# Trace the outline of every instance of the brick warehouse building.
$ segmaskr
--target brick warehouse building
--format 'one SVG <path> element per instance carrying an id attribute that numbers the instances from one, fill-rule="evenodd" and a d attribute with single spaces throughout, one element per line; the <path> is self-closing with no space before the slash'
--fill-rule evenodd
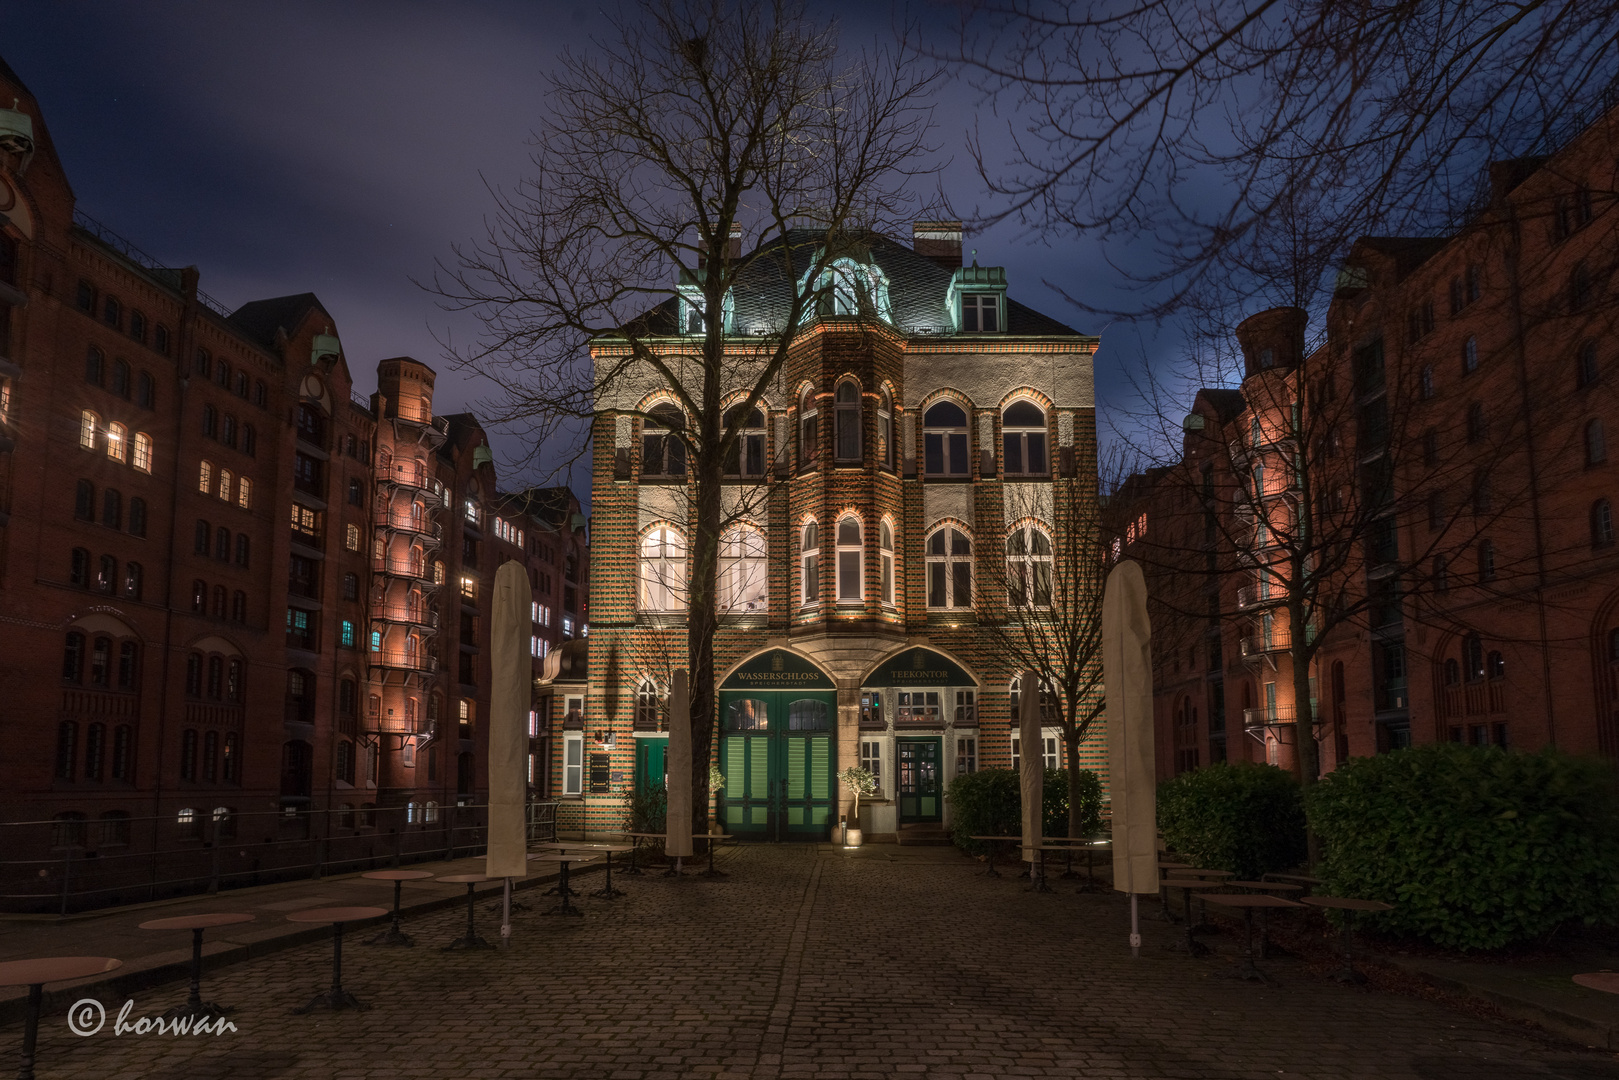
<path id="1" fill-rule="evenodd" d="M 525 561 L 535 590 L 534 667 L 568 636 L 584 633 L 588 584 L 584 521 L 565 488 L 500 493 L 487 438 L 474 416 L 432 413 L 433 370 L 406 357 L 378 364 L 378 394 L 358 400 L 333 318 L 311 293 L 253 302 L 227 313 L 199 290 L 196 269 L 166 269 L 77 212 L 35 100 L 2 63 L 0 89 L 20 102 L 0 115 L 0 648 L 0 822 L 55 821 L 55 828 L 5 829 L 9 857 L 96 856 L 104 880 L 118 883 L 118 856 L 162 851 L 171 878 L 262 869 L 310 856 L 307 844 L 280 854 L 284 842 L 322 838 L 327 861 L 442 844 L 451 806 L 484 801 L 490 581 L 501 561 Z M 230 855 L 201 854 L 228 837 Z"/>
<path id="2" fill-rule="evenodd" d="M 1619 577 L 1611 503 L 1619 489 L 1605 443 L 1614 403 L 1619 112 L 1609 111 L 1548 155 L 1494 164 L 1484 197 L 1456 233 L 1435 237 L 1363 239 L 1345 259 L 1318 346 L 1303 349 L 1302 312 L 1262 312 L 1236 328 L 1245 374 L 1240 389 L 1204 389 L 1191 407 L 1180 463 L 1133 479 L 1120 498 L 1146 526 L 1145 536 L 1121 535 L 1121 546 L 1157 568 L 1155 589 L 1169 609 L 1200 615 L 1193 630 L 1157 642 L 1159 765 L 1165 775 L 1227 756 L 1292 764 L 1297 718 L 1311 714 L 1324 765 L 1417 742 L 1454 741 L 1530 750 L 1546 746 L 1619 758 Z M 1255 531 L 1254 465 L 1267 463 L 1267 512 L 1270 544 L 1304 506 L 1321 522 L 1355 521 L 1363 533 L 1345 556 L 1328 550 L 1324 595 L 1354 616 L 1326 633 L 1312 667 L 1314 712 L 1296 707 L 1287 652 L 1291 631 L 1280 592 L 1265 589 L 1266 530 Z M 1277 456 L 1296 453 L 1307 466 L 1296 471 Z"/>
<path id="3" fill-rule="evenodd" d="M 753 839 L 825 838 L 850 801 L 833 778 L 840 768 L 863 763 L 879 776 L 880 795 L 860 802 L 868 834 L 890 838 L 905 827 L 936 828 L 950 816 L 941 790 L 957 772 L 1009 764 L 1016 753 L 1009 701 L 1015 674 L 979 628 L 1008 616 L 1007 571 L 1035 573 L 1070 539 L 1051 532 L 1062 501 L 1095 499 L 1095 435 L 1091 359 L 1097 342 L 1007 298 L 1004 269 L 962 265 L 959 223 L 918 223 L 915 250 L 883 238 L 872 241 L 868 256 L 833 271 L 859 281 L 871 306 L 855 318 L 853 290 L 803 330 L 780 376 L 746 426 L 725 493 L 730 526 L 721 538 L 720 598 L 725 612 L 716 644 L 717 764 L 727 778 L 718 815 L 730 833 Z M 650 378 L 597 403 L 593 498 L 595 589 L 588 656 L 560 656 L 552 676 L 562 734 L 552 759 L 560 829 L 577 833 L 621 830 L 627 791 L 665 776 L 662 696 L 685 655 L 686 474 L 667 429 L 685 422 L 672 397 Z M 731 303 L 730 350 L 757 349 L 750 336 L 780 322 L 786 288 L 771 272 L 743 278 Z M 677 297 L 659 308 L 671 352 L 678 348 L 691 304 Z M 1059 765 L 1056 731 L 1047 730 L 1045 758 Z M 596 345 L 597 364 L 616 361 L 611 342 Z M 1101 768 L 1099 739 L 1085 759 Z"/>

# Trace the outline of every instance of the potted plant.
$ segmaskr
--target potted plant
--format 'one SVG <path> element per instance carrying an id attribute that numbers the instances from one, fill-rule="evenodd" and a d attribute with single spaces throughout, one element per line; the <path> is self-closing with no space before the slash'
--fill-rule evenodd
<path id="1" fill-rule="evenodd" d="M 854 793 L 855 799 L 851 817 L 852 825 L 845 830 L 845 845 L 853 847 L 861 846 L 863 842 L 863 834 L 860 827 L 859 800 L 862 795 L 869 796 L 875 793 L 877 787 L 876 779 L 870 770 L 857 766 L 852 766 L 838 774 L 839 781 Z"/>
<path id="2" fill-rule="evenodd" d="M 726 778 L 717 766 L 711 764 L 709 776 L 709 789 L 711 797 L 710 830 L 710 835 L 721 836 L 725 834 L 724 824 L 719 813 L 720 803 L 720 793 L 726 784 Z"/>

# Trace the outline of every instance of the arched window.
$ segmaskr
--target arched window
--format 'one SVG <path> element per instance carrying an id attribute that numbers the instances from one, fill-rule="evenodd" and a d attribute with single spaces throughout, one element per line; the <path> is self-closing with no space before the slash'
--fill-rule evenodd
<path id="1" fill-rule="evenodd" d="M 1490 680 L 1499 680 L 1504 678 L 1505 671 L 1503 654 L 1499 651 L 1489 651 L 1485 663 L 1485 677 Z"/>
<path id="2" fill-rule="evenodd" d="M 131 599 L 140 599 L 143 591 L 143 569 L 140 563 L 132 561 L 125 564 L 124 594 Z"/>
<path id="3" fill-rule="evenodd" d="M 895 563 L 893 530 L 890 522 L 885 517 L 880 525 L 881 591 L 881 603 L 892 606 L 895 602 Z"/>
<path id="4" fill-rule="evenodd" d="M 247 623 L 247 597 L 245 591 L 237 590 L 233 595 L 231 617 L 233 622 L 242 623 Z"/>
<path id="5" fill-rule="evenodd" d="M 971 607 L 972 598 L 972 558 L 971 541 L 964 533 L 953 527 L 946 526 L 938 529 L 927 538 L 925 559 L 928 579 L 928 607 L 940 609 Z"/>
<path id="6" fill-rule="evenodd" d="M 237 480 L 237 503 L 240 509 L 251 509 L 252 495 L 252 483 L 250 478 L 243 476 Z"/>
<path id="7" fill-rule="evenodd" d="M 243 533 L 237 535 L 235 543 L 235 562 L 239 567 L 247 568 L 250 563 L 250 541 L 247 534 Z"/>
<path id="8" fill-rule="evenodd" d="M 750 409 L 744 418 L 742 405 L 737 405 L 726 411 L 725 420 L 726 429 L 737 428 L 737 437 L 726 459 L 724 475 L 734 477 L 762 477 L 765 473 L 765 421 L 762 411 L 757 408 Z"/>
<path id="9" fill-rule="evenodd" d="M 1597 343 L 1593 340 L 1587 340 L 1580 345 L 1576 358 L 1576 388 L 1583 388 L 1593 385 L 1598 379 Z"/>
<path id="10" fill-rule="evenodd" d="M 801 603 L 805 606 L 818 605 L 820 598 L 819 547 L 818 523 L 812 520 L 804 525 L 801 530 L 800 562 L 801 566 Z"/>
<path id="11" fill-rule="evenodd" d="M 876 265 L 862 265 L 849 258 L 839 258 L 823 272 L 817 283 L 818 294 L 814 312 L 821 316 L 855 316 L 892 321 L 888 283 L 882 271 Z"/>
<path id="12" fill-rule="evenodd" d="M 846 379 L 838 383 L 835 395 L 835 443 L 837 459 L 841 462 L 859 462 L 862 457 L 862 441 L 861 392 L 858 384 L 851 380 Z"/>
<path id="13" fill-rule="evenodd" d="M 1048 474 L 1047 451 L 1047 432 L 1045 412 L 1032 402 L 1022 399 L 1010 405 L 1002 414 L 1005 469 L 1007 475 L 1043 476 Z"/>
<path id="14" fill-rule="evenodd" d="M 1052 547 L 1049 535 L 1041 528 L 1032 524 L 1018 526 L 1007 539 L 1007 565 L 1008 605 L 1014 608 L 1034 607 L 1045 608 L 1051 605 L 1052 577 Z"/>
<path id="15" fill-rule="evenodd" d="M 1485 674 L 1485 655 L 1480 637 L 1475 634 L 1470 634 L 1463 638 L 1462 649 L 1462 667 L 1466 681 L 1471 682 L 1482 680 Z"/>
<path id="16" fill-rule="evenodd" d="M 131 392 L 131 371 L 127 362 L 119 358 L 113 363 L 110 387 L 111 392 L 127 400 Z"/>
<path id="17" fill-rule="evenodd" d="M 198 614 L 206 614 L 207 589 L 206 583 L 200 579 L 194 579 L 192 586 L 192 612 Z"/>
<path id="18" fill-rule="evenodd" d="M 1495 560 L 1495 553 L 1492 541 L 1485 539 L 1478 546 L 1478 564 L 1479 582 L 1485 582 L 1493 581 L 1496 575 Z"/>
<path id="19" fill-rule="evenodd" d="M 851 604 L 860 602 L 863 597 L 863 533 L 861 520 L 851 513 L 840 517 L 836 524 L 837 602 Z"/>
<path id="20" fill-rule="evenodd" d="M 656 682 L 649 678 L 642 678 L 638 683 L 634 731 L 658 731 L 663 729 L 664 709 L 664 699 Z"/>
<path id="21" fill-rule="evenodd" d="M 213 783 L 217 782 L 218 774 L 219 741 L 217 731 L 209 730 L 204 735 L 202 757 L 202 777 L 205 782 Z"/>
<path id="22" fill-rule="evenodd" d="M 212 489 L 213 467 L 210 461 L 204 460 L 200 462 L 199 470 L 198 491 L 203 494 L 210 494 Z"/>
<path id="23" fill-rule="evenodd" d="M 147 533 L 147 505 L 144 499 L 137 497 L 130 499 L 128 526 L 130 534 L 139 537 L 145 537 Z"/>
<path id="24" fill-rule="evenodd" d="M 643 478 L 683 478 L 686 473 L 686 445 L 681 434 L 686 426 L 684 414 L 672 404 L 660 403 L 653 408 L 643 422 L 641 474 Z"/>
<path id="25" fill-rule="evenodd" d="M 231 535 L 229 530 L 223 526 L 216 528 L 215 557 L 221 561 L 229 561 L 231 554 Z"/>
<path id="26" fill-rule="evenodd" d="M 86 732 L 84 779 L 100 782 L 103 778 L 105 753 L 105 727 L 103 723 L 96 722 L 88 725 Z"/>
<path id="27" fill-rule="evenodd" d="M 141 371 L 137 379 L 136 388 L 136 402 L 141 408 L 151 409 L 155 407 L 155 383 L 149 372 Z"/>
<path id="28" fill-rule="evenodd" d="M 1603 424 L 1600 419 L 1592 419 L 1586 423 L 1584 434 L 1586 465 L 1599 464 L 1606 461 L 1605 433 Z"/>
<path id="29" fill-rule="evenodd" d="M 1461 356 L 1462 364 L 1462 372 L 1464 376 L 1470 374 L 1478 368 L 1478 356 L 1476 338 L 1469 336 L 1463 343 Z"/>
<path id="30" fill-rule="evenodd" d="M 139 661 L 139 647 L 133 640 L 120 642 L 117 675 L 117 686 L 121 689 L 135 689 L 138 685 Z"/>
<path id="31" fill-rule="evenodd" d="M 1447 687 L 1452 687 L 1460 684 L 1460 666 L 1457 660 L 1449 657 L 1444 664 L 1444 682 Z"/>
<path id="32" fill-rule="evenodd" d="M 92 410 L 81 410 L 81 416 L 79 438 L 79 444 L 81 448 L 93 451 L 96 447 L 99 418 Z"/>
<path id="33" fill-rule="evenodd" d="M 755 527 L 743 524 L 732 526 L 722 535 L 719 556 L 718 602 L 720 611 L 733 614 L 763 612 L 767 605 L 767 548 L 764 535 Z"/>
<path id="34" fill-rule="evenodd" d="M 227 503 L 231 501 L 232 493 L 232 483 L 233 477 L 231 471 L 227 469 L 221 469 L 219 475 L 219 482 L 217 492 L 219 499 Z"/>
<path id="35" fill-rule="evenodd" d="M 216 383 L 222 387 L 229 387 L 231 370 L 226 360 L 220 359 L 217 364 L 216 373 Z"/>
<path id="36" fill-rule="evenodd" d="M 97 386 L 103 385 L 105 374 L 105 357 L 98 349 L 92 347 L 87 352 L 86 359 L 85 378 L 87 382 Z"/>
<path id="37" fill-rule="evenodd" d="M 226 618 L 227 608 L 227 591 L 223 585 L 217 585 L 213 587 L 212 600 L 212 616 L 220 619 Z"/>
<path id="38" fill-rule="evenodd" d="M 1419 384 L 1420 396 L 1424 401 L 1433 398 L 1435 391 L 1434 374 L 1432 365 L 1426 365 L 1421 370 Z"/>
<path id="39" fill-rule="evenodd" d="M 221 441 L 231 448 L 235 448 L 237 443 L 237 420 L 233 414 L 226 413 L 223 417 L 221 428 Z"/>
<path id="40" fill-rule="evenodd" d="M 799 471 L 809 471 L 817 467 L 819 458 L 820 440 L 817 402 L 814 387 L 805 390 L 799 402 Z"/>
<path id="41" fill-rule="evenodd" d="M 1584 310 L 1590 302 L 1592 289 L 1592 281 L 1590 271 L 1586 263 L 1582 261 L 1576 264 L 1570 272 L 1569 281 L 1569 307 L 1571 314 L 1576 314 Z"/>
<path id="42" fill-rule="evenodd" d="M 95 584 L 98 590 L 105 593 L 110 593 L 115 590 L 117 581 L 117 561 L 112 555 L 102 555 L 99 561 L 99 568 Z"/>
<path id="43" fill-rule="evenodd" d="M 657 526 L 647 532 L 641 540 L 641 610 L 657 612 L 682 610 L 686 602 L 686 563 L 687 551 L 685 539 L 676 529 L 668 526 Z"/>
<path id="44" fill-rule="evenodd" d="M 77 481 L 75 501 L 75 518 L 93 522 L 95 518 L 95 491 L 93 483 L 85 478 Z"/>
<path id="45" fill-rule="evenodd" d="M 1614 545 L 1614 531 L 1611 505 L 1608 499 L 1604 498 L 1596 501 L 1591 508 L 1590 519 L 1591 538 L 1592 546 L 1596 548 L 1604 548 Z"/>
<path id="46" fill-rule="evenodd" d="M 252 424 L 244 425 L 242 441 L 242 449 L 245 454 L 250 457 L 256 456 L 256 431 Z"/>
<path id="47" fill-rule="evenodd" d="M 170 332 L 167 326 L 159 324 L 154 327 L 154 348 L 164 356 L 168 356 L 170 351 Z"/>
<path id="48" fill-rule="evenodd" d="M 111 528 L 121 528 L 122 510 L 121 494 L 115 489 L 109 488 L 104 490 L 102 501 L 102 524 Z"/>
<path id="49" fill-rule="evenodd" d="M 78 723 L 71 721 L 59 722 L 56 768 L 56 779 L 72 781 L 74 779 L 77 754 L 78 732 Z"/>
<path id="50" fill-rule="evenodd" d="M 197 777 L 198 740 L 196 728 L 186 728 L 182 733 L 179 774 L 182 781 L 195 781 Z M 194 830 L 200 833 L 200 821 L 195 816 L 195 811 L 181 810 L 182 835 L 190 834 Z"/>
<path id="51" fill-rule="evenodd" d="M 236 377 L 235 392 L 237 396 L 245 400 L 249 397 L 250 383 L 250 379 L 248 375 L 245 371 L 238 371 Z"/>
<path id="52" fill-rule="evenodd" d="M 924 470 L 928 477 L 966 477 L 970 475 L 968 451 L 967 415 L 960 405 L 950 400 L 943 400 L 931 406 L 924 415 Z"/>
<path id="53" fill-rule="evenodd" d="M 66 634 L 63 657 L 62 676 L 65 682 L 82 683 L 83 662 L 85 650 L 85 636 L 76 630 Z"/>
<path id="54" fill-rule="evenodd" d="M 211 404 L 204 404 L 201 415 L 201 431 L 204 436 L 211 438 L 216 438 L 218 425 L 218 412 Z"/>
<path id="55" fill-rule="evenodd" d="M 199 519 L 196 523 L 194 531 L 194 554 L 207 555 L 209 551 L 212 537 L 212 528 L 206 520 Z"/>
<path id="56" fill-rule="evenodd" d="M 110 779 L 120 781 L 128 781 L 132 776 L 132 727 L 126 724 L 116 726 L 113 733 L 111 758 Z"/>
<path id="57" fill-rule="evenodd" d="M 121 321 L 121 305 L 117 299 L 109 295 L 105 298 L 103 308 L 103 321 L 110 326 L 117 327 Z"/>
<path id="58" fill-rule="evenodd" d="M 153 445 L 151 437 L 145 433 L 136 433 L 133 442 L 132 466 L 136 469 L 150 474 L 152 466 L 151 458 Z"/>
<path id="59" fill-rule="evenodd" d="M 89 587 L 91 574 L 91 557 L 87 549 L 81 548 L 73 548 L 70 555 L 70 584 L 80 587 Z"/>
<path id="60" fill-rule="evenodd" d="M 107 425 L 106 436 L 106 454 L 109 459 L 122 463 L 126 462 L 128 454 L 127 429 L 120 423 L 114 422 Z"/>
<path id="61" fill-rule="evenodd" d="M 884 387 L 880 395 L 877 420 L 878 454 L 878 464 L 888 468 L 894 468 L 894 449 L 892 401 L 889 391 Z"/>
<path id="62" fill-rule="evenodd" d="M 90 654 L 89 681 L 92 685 L 106 687 L 111 686 L 112 666 L 112 643 L 108 637 L 98 637 L 93 640 Z"/>

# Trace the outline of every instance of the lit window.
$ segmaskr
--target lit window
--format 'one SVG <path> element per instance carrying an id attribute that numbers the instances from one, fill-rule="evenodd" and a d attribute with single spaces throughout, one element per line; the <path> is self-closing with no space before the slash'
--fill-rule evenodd
<path id="1" fill-rule="evenodd" d="M 463 510 L 465 518 L 469 523 L 478 524 L 479 518 L 477 504 L 471 499 L 465 500 Z"/>
<path id="2" fill-rule="evenodd" d="M 218 496 L 222 501 L 230 502 L 232 493 L 232 474 L 229 470 L 221 469 L 219 477 Z"/>
<path id="3" fill-rule="evenodd" d="M 360 550 L 361 540 L 360 530 L 358 526 L 354 524 L 348 524 L 345 530 L 345 545 L 346 549 L 352 552 L 356 552 Z"/>
<path id="4" fill-rule="evenodd" d="M 1031 607 L 1045 608 L 1051 605 L 1052 569 L 1052 549 L 1051 540 L 1044 530 L 1033 525 L 1024 525 L 1013 531 L 1007 541 L 1008 605 L 1015 608 Z"/>
<path id="5" fill-rule="evenodd" d="M 476 581 L 475 577 L 463 575 L 460 580 L 460 591 L 463 597 L 470 599 L 476 599 Z"/>
<path id="6" fill-rule="evenodd" d="M 801 535 L 801 601 L 804 606 L 811 606 L 819 603 L 820 593 L 819 552 L 819 541 L 818 524 L 811 520 L 803 527 Z"/>
<path id="7" fill-rule="evenodd" d="M 839 519 L 836 530 L 837 586 L 837 599 L 839 603 L 857 603 L 863 598 L 863 531 L 859 517 L 848 515 Z"/>
<path id="8" fill-rule="evenodd" d="M 198 490 L 205 495 L 211 493 L 212 485 L 213 468 L 211 462 L 205 460 L 200 463 L 199 473 Z"/>
<path id="9" fill-rule="evenodd" d="M 79 441 L 82 449 L 94 450 L 96 446 L 96 440 L 98 421 L 95 413 L 89 410 L 82 410 L 81 415 L 81 421 Z"/>
<path id="10" fill-rule="evenodd" d="M 246 509 L 251 509 L 251 498 L 252 484 L 250 479 L 244 476 L 238 480 L 237 501 L 239 508 Z"/>
<path id="11" fill-rule="evenodd" d="M 676 611 L 684 607 L 686 600 L 686 543 L 679 532 L 666 526 L 659 526 L 649 531 L 641 540 L 641 609 L 647 611 Z"/>
<path id="12" fill-rule="evenodd" d="M 122 424 L 114 422 L 108 425 L 107 432 L 107 455 L 110 459 L 120 462 L 126 462 L 128 452 L 126 428 Z"/>
<path id="13" fill-rule="evenodd" d="M 836 456 L 840 462 L 859 462 L 862 457 L 862 435 L 861 396 L 859 386 L 852 381 L 846 380 L 839 383 L 836 390 L 834 407 L 835 419 L 835 438 Z"/>
<path id="14" fill-rule="evenodd" d="M 749 525 L 737 525 L 727 530 L 721 538 L 718 588 L 720 612 L 736 614 L 765 611 L 767 600 L 767 553 L 765 537 L 757 528 Z"/>
<path id="15" fill-rule="evenodd" d="M 889 521 L 885 519 L 881 522 L 880 533 L 881 581 L 881 599 L 884 604 L 892 606 L 895 602 L 895 592 L 894 573 L 895 569 L 893 531 Z"/>
<path id="16" fill-rule="evenodd" d="M 963 533 L 951 526 L 936 531 L 928 538 L 925 557 L 928 577 L 928 607 L 933 608 L 966 608 L 971 606 L 972 564 L 971 540 Z"/>
<path id="17" fill-rule="evenodd" d="M 151 472 L 152 438 L 144 433 L 137 433 L 134 437 L 132 463 L 133 467 L 141 472 Z"/>

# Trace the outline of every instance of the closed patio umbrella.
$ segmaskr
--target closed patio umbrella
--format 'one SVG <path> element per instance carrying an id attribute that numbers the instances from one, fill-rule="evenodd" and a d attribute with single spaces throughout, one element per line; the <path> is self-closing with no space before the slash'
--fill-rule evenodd
<path id="1" fill-rule="evenodd" d="M 692 824 L 692 720 L 689 710 L 688 675 L 686 669 L 678 669 L 672 674 L 669 709 L 668 778 L 665 848 L 666 854 L 676 859 L 676 869 L 680 864 L 680 859 L 694 855 Z"/>
<path id="2" fill-rule="evenodd" d="M 1113 835 L 1114 889 L 1131 895 L 1131 947 L 1139 955 L 1138 893 L 1158 891 L 1155 794 L 1156 780 L 1150 656 L 1150 623 L 1146 606 L 1146 585 L 1140 566 L 1134 561 L 1123 561 L 1110 572 L 1106 583 L 1103 607 L 1103 646 Z"/>
<path id="3" fill-rule="evenodd" d="M 492 677 L 489 724 L 489 807 L 486 876 L 505 879 L 502 932 L 503 943 L 510 938 L 510 899 L 512 879 L 526 876 L 526 810 L 527 796 L 528 716 L 532 703 L 532 676 L 530 656 L 530 617 L 532 597 L 529 580 L 520 561 L 508 561 L 496 572 L 491 642 L 491 667 Z"/>
<path id="4" fill-rule="evenodd" d="M 1026 669 L 1020 676 L 1019 733 L 1021 749 L 1020 769 L 1022 858 L 1028 863 L 1031 882 L 1038 888 L 1041 884 L 1038 877 L 1037 864 L 1040 857 L 1039 846 L 1042 841 L 1043 779 L 1043 744 L 1040 720 L 1040 697 L 1038 674 Z"/>

